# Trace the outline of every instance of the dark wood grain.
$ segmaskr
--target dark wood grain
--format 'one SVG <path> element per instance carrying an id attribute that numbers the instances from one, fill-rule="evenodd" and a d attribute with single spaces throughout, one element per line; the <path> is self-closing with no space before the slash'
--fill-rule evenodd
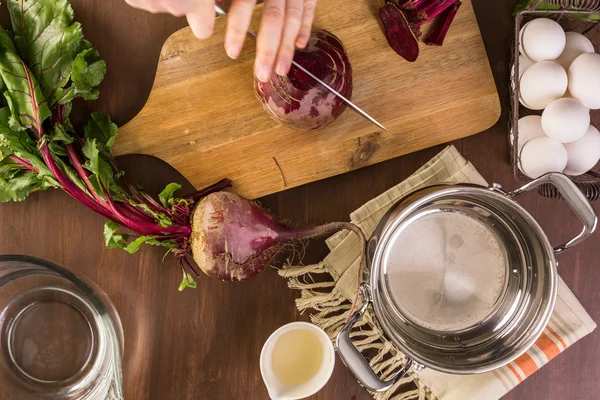
<path id="1" fill-rule="evenodd" d="M 235 284 L 227 284 L 201 277 L 197 290 L 177 291 L 180 273 L 174 260 L 168 257 L 163 263 L 161 249 L 147 248 L 133 257 L 119 250 L 106 250 L 102 243 L 103 219 L 58 191 L 35 194 L 24 203 L 0 205 L 0 254 L 17 253 L 42 257 L 88 276 L 104 288 L 114 302 L 122 318 L 126 338 L 124 373 L 126 399 L 267 399 L 267 393 L 261 381 L 258 363 L 261 346 L 273 330 L 285 323 L 308 318 L 295 310 L 294 300 L 298 293 L 287 288 L 286 282 L 269 269 L 251 281 Z M 168 35 L 185 25 L 185 20 L 162 15 L 154 15 L 131 9 L 121 0 L 72 0 L 78 21 L 82 21 L 87 38 L 95 44 L 108 64 L 108 74 L 101 88 L 101 97 L 96 103 L 76 104 L 76 116 L 98 109 L 109 112 L 117 123 L 122 124 L 132 118 L 142 107 L 150 90 L 161 45 Z M 439 146 L 340 176 L 261 199 L 262 203 L 280 216 L 305 224 L 347 219 L 349 213 L 366 201 L 404 179 L 443 148 Z M 473 1 L 505 111 L 499 122 L 486 132 L 453 143 L 489 181 L 496 181 L 511 189 L 517 186 L 509 172 L 507 137 L 508 60 L 511 32 L 511 10 L 516 0 Z M 506 400 L 596 399 L 600 390 L 600 334 L 596 331 L 566 351 L 507 395 Z M 576 250 L 560 256 L 560 274 L 595 320 L 600 320 L 600 269 L 597 264 L 600 253 L 596 235 Z M 579 223 L 561 202 L 547 200 L 531 193 L 522 197 L 521 202 L 537 216 L 553 241 L 562 241 L 580 230 Z M 119 160 L 131 178 L 141 182 L 153 192 L 169 181 L 183 181 L 180 175 L 159 160 L 141 156 Z M 341 399 L 366 400 L 370 398 L 338 360 L 332 380 L 313 399 Z M 315 261 L 326 255 L 326 246 L 316 242 L 310 245 L 306 261 Z"/>

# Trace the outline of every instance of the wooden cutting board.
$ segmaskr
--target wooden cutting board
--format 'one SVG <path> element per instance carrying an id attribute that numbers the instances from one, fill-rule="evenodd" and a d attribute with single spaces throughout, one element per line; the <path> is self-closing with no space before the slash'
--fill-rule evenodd
<path id="1" fill-rule="evenodd" d="M 218 17 L 213 37 L 204 41 L 196 40 L 188 27 L 168 37 L 162 49 L 155 81 L 147 103 L 136 117 L 121 128 L 115 151 L 116 155 L 142 153 L 155 156 L 171 164 L 199 189 L 226 177 L 233 179 L 236 192 L 251 198 L 260 197 L 483 131 L 495 123 L 501 112 L 498 96 L 483 43 L 470 0 L 464 1 L 443 47 L 438 48 L 423 46 L 417 63 L 408 63 L 393 52 L 387 43 L 378 21 L 377 10 L 384 0 L 319 0 L 314 26 L 330 30 L 345 44 L 353 69 L 354 90 L 352 100 L 388 128 L 389 132 L 383 132 L 348 108 L 340 118 L 324 129 L 313 132 L 295 131 L 277 124 L 265 114 L 253 92 L 253 65 L 256 44 L 249 38 L 238 60 L 229 60 L 223 48 L 225 20 Z M 262 5 L 258 6 L 252 24 L 256 29 Z"/>

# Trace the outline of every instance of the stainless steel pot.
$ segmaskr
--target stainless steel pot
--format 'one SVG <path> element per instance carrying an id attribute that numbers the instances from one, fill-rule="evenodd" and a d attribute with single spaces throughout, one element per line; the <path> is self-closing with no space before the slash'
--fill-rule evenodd
<path id="1" fill-rule="evenodd" d="M 556 255 L 576 245 L 593 233 L 597 223 L 597 217 L 590 203 L 566 175 L 551 172 L 508 194 L 495 184 L 488 188 L 469 184 L 432 186 L 414 192 L 396 203 L 383 218 L 369 241 L 367 259 L 370 270 L 369 283 L 361 286 L 364 304 L 337 336 L 337 344 L 339 356 L 364 387 L 372 391 L 384 391 L 404 376 L 412 366 L 419 369 L 425 367 L 452 374 L 471 374 L 485 372 L 501 367 L 523 354 L 536 340 L 547 325 L 555 304 L 558 281 Z M 554 248 L 538 223 L 524 208 L 514 201 L 514 197 L 543 184 L 553 184 L 585 225 L 582 232 L 566 243 Z M 380 330 L 407 356 L 406 366 L 388 381 L 380 380 L 350 340 L 351 329 L 365 313 L 371 304 Z"/>

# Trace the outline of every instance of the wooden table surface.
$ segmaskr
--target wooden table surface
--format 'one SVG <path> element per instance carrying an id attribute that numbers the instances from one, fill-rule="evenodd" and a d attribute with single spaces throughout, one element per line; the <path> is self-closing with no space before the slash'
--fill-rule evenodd
<path id="1" fill-rule="evenodd" d="M 286 282 L 270 268 L 249 282 L 226 284 L 204 277 L 199 280 L 198 289 L 179 293 L 180 272 L 174 259 L 169 257 L 162 263 L 163 251 L 148 247 L 133 257 L 120 250 L 105 250 L 102 239 L 103 219 L 59 191 L 37 193 L 21 204 L 0 204 L 0 254 L 18 253 L 41 257 L 88 276 L 99 284 L 113 300 L 122 318 L 125 333 L 124 390 L 127 399 L 267 399 L 267 393 L 261 380 L 258 364 L 260 349 L 270 333 L 283 324 L 309 318 L 296 312 L 293 300 L 300 294 L 287 288 Z M 93 42 L 109 66 L 98 102 L 75 105 L 75 116 L 95 110 L 108 111 L 119 125 L 127 122 L 141 109 L 150 90 L 161 45 L 170 34 L 186 24 L 184 19 L 146 13 L 129 8 L 123 0 L 72 0 L 77 20 L 82 22 L 87 39 Z M 347 219 L 350 212 L 408 176 L 444 147 L 440 146 L 265 198 L 260 201 L 278 215 L 303 224 L 314 224 Z M 503 113 L 497 124 L 486 132 L 452 143 L 487 179 L 512 188 L 517 186 L 509 171 L 507 137 L 508 62 L 511 31 L 511 13 L 515 0 L 473 0 L 503 105 Z M 596 399 L 600 390 L 600 334 L 596 330 L 532 376 L 507 395 L 505 399 Z M 593 318 L 600 322 L 600 279 L 598 234 L 577 249 L 560 256 L 560 274 Z M 581 230 L 579 223 L 565 205 L 530 193 L 521 198 L 521 202 L 538 218 L 553 242 L 563 241 Z M 143 156 L 130 156 L 120 161 L 129 176 L 154 192 L 170 181 L 184 182 L 179 174 L 161 161 Z M 338 359 L 332 379 L 313 399 L 371 399 Z M 328 252 L 323 242 L 312 242 L 304 261 L 317 261 Z"/>

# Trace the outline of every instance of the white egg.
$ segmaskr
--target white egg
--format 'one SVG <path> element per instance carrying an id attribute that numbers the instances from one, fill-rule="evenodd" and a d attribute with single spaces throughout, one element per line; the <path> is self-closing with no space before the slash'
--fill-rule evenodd
<path id="1" fill-rule="evenodd" d="M 576 32 L 566 32 L 566 45 L 564 50 L 560 57 L 555 61 L 568 71 L 569 68 L 573 61 L 579 56 L 584 53 L 594 53 L 595 51 L 594 46 L 590 40 L 585 36 Z"/>
<path id="2" fill-rule="evenodd" d="M 591 118 L 589 109 L 582 104 L 577 100 L 569 98 L 561 98 L 551 103 L 542 113 L 541 122 L 544 132 L 551 138 L 563 143 L 569 143 L 580 139 L 587 131 L 590 125 Z"/>
<path id="3" fill-rule="evenodd" d="M 561 55 L 565 48 L 566 42 L 566 36 L 562 27 L 556 22 L 550 19 L 544 18 L 538 18 L 529 22 L 522 27 L 519 35 L 520 41 L 520 52 L 530 59 L 535 62 L 556 60 Z"/>
<path id="4" fill-rule="evenodd" d="M 527 142 L 522 149 L 520 157 L 520 163 L 519 167 L 524 174 L 533 179 L 537 178 L 549 172 L 562 172 L 567 164 L 567 152 L 563 144 L 553 139 L 546 137 L 537 137 Z"/>
<path id="5" fill-rule="evenodd" d="M 524 73 L 530 66 L 534 64 L 534 62 L 527 58 L 525 55 L 521 54 L 519 57 L 518 61 L 519 67 L 519 78 L 521 78 Z M 514 75 L 515 66 L 513 64 L 512 71 L 512 75 Z"/>
<path id="6" fill-rule="evenodd" d="M 562 97 L 566 92 L 568 85 L 568 79 L 566 71 L 557 63 L 550 61 L 543 61 L 531 65 L 523 74 L 520 81 L 520 101 L 527 108 L 535 110 L 542 110 L 547 107 L 550 103 Z"/>
<path id="7" fill-rule="evenodd" d="M 575 59 L 569 68 L 568 77 L 569 82 L 568 89 L 572 96 L 580 101 L 587 107 L 594 110 L 600 109 L 600 54 L 592 53 L 584 53 Z"/>
<path id="8" fill-rule="evenodd" d="M 568 155 L 568 160 L 564 172 L 570 175 L 580 175 L 590 170 L 597 164 L 600 159 L 600 131 L 591 125 L 585 135 L 580 139 L 574 142 L 565 144 L 564 146 Z"/>
<path id="9" fill-rule="evenodd" d="M 546 135 L 542 128 L 541 121 L 541 117 L 536 115 L 531 115 L 520 118 L 518 122 L 518 153 L 519 155 L 524 145 L 530 140 L 536 137 L 542 137 L 546 136 Z M 511 137 L 511 145 L 512 143 L 512 135 Z"/>

